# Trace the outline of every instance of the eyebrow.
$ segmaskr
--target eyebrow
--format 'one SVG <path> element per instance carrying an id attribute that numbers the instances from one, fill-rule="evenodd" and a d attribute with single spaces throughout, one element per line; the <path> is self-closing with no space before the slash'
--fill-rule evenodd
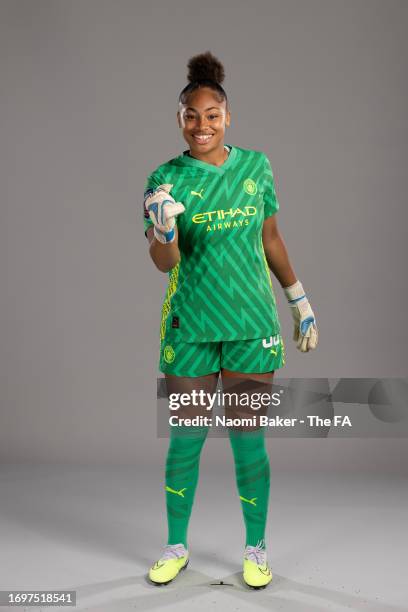
<path id="1" fill-rule="evenodd" d="M 219 110 L 219 107 L 211 106 L 213 107 L 209 107 L 204 110 L 207 111 L 213 109 Z M 195 109 L 195 108 L 190 106 L 185 109 L 187 110 L 194 110 L 194 111 L 198 109 Z"/>

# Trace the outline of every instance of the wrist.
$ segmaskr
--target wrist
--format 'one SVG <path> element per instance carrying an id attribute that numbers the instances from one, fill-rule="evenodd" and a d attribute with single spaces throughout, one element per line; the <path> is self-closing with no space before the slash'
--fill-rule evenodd
<path id="1" fill-rule="evenodd" d="M 154 227 L 154 235 L 155 237 L 160 243 L 165 244 L 169 244 L 173 242 L 175 238 L 175 229 L 173 228 L 169 231 L 168 232 L 164 232 L 160 230 L 155 226 Z"/>
<path id="2" fill-rule="evenodd" d="M 288 302 L 293 304 L 297 302 L 306 297 L 305 292 L 302 285 L 298 279 L 294 284 L 287 287 L 283 287 L 283 290 L 288 301 Z"/>

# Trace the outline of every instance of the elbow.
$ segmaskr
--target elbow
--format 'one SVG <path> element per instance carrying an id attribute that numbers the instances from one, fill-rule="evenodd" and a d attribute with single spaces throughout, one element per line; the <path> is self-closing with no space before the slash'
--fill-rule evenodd
<path id="1" fill-rule="evenodd" d="M 167 273 L 169 272 L 171 268 L 162 264 L 156 263 L 156 267 L 159 271 L 163 273 Z"/>
<path id="2" fill-rule="evenodd" d="M 179 263 L 180 259 L 178 259 L 175 261 L 170 263 L 166 262 L 155 262 L 156 267 L 159 271 L 163 273 L 167 273 L 169 272 Z"/>

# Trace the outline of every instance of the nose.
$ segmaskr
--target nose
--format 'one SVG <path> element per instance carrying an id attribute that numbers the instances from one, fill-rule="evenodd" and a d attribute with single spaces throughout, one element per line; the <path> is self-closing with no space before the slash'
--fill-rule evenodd
<path id="1" fill-rule="evenodd" d="M 201 128 L 207 125 L 207 118 L 204 116 L 199 116 L 199 120 L 198 120 L 200 128 Z"/>

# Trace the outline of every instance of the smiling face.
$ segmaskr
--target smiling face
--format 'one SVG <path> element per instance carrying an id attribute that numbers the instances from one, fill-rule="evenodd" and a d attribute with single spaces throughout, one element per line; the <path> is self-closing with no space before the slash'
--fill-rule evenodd
<path id="1" fill-rule="evenodd" d="M 197 89 L 191 93 L 186 104 L 180 104 L 177 114 L 178 123 L 183 132 L 183 136 L 190 148 L 191 153 L 196 157 L 207 157 L 212 154 L 219 152 L 223 153 L 225 129 L 230 125 L 230 113 L 226 107 L 226 101 L 219 102 L 215 93 L 211 88 L 205 87 Z"/>

